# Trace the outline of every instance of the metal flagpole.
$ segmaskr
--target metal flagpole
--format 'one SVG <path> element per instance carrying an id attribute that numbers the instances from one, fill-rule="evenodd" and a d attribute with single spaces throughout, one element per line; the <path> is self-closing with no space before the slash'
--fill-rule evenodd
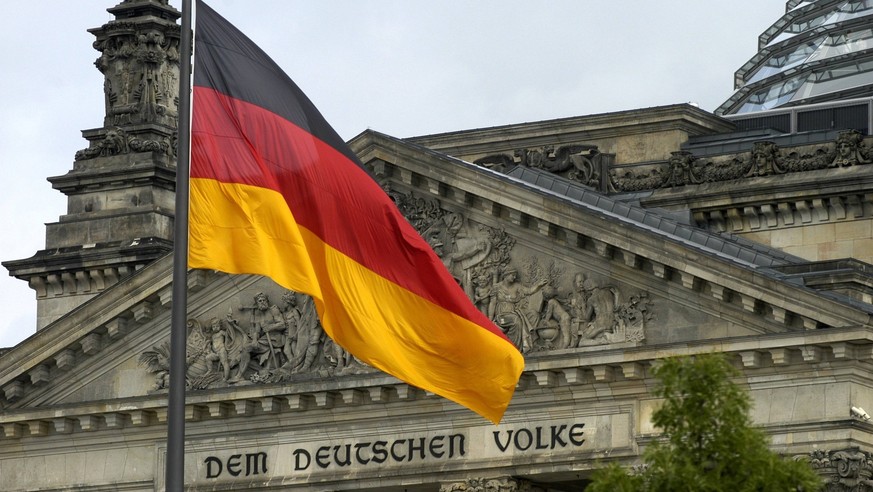
<path id="1" fill-rule="evenodd" d="M 182 492 L 184 487 L 185 406 L 187 319 L 188 214 L 189 192 L 191 101 L 191 68 L 193 48 L 192 15 L 192 0 L 183 0 L 180 47 L 180 76 L 178 118 L 178 138 L 175 201 L 171 328 L 168 409 L 168 420 L 165 489 L 170 492 Z"/>

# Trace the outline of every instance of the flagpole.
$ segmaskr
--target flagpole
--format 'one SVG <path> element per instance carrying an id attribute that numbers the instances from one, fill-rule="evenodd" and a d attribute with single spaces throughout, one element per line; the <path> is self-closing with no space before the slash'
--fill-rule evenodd
<path id="1" fill-rule="evenodd" d="M 178 117 L 178 139 L 175 200 L 172 305 L 171 321 L 169 386 L 168 393 L 168 419 L 165 489 L 169 492 L 182 492 L 184 488 L 185 407 L 187 320 L 187 289 L 188 223 L 191 109 L 191 64 L 193 48 L 192 15 L 192 0 L 183 0 L 180 42 L 180 75 Z"/>

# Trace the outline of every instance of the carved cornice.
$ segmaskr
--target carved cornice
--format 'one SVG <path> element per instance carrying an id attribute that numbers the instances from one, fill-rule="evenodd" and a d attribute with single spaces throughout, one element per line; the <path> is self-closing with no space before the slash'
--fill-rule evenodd
<path id="1" fill-rule="evenodd" d="M 735 127 L 733 123 L 687 104 L 658 107 L 550 120 L 545 121 L 413 137 L 404 140 L 411 143 L 424 146 L 454 156 L 471 160 L 498 153 L 510 153 L 517 148 L 534 148 L 549 145 L 559 146 L 571 142 L 590 142 L 619 136 L 666 131 L 680 131 L 692 136 L 734 131 Z"/>

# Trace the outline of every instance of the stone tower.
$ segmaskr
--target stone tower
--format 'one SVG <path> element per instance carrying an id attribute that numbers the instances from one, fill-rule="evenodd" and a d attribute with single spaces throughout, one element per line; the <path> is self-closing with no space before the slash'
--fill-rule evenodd
<path id="1" fill-rule="evenodd" d="M 175 149 L 178 107 L 180 26 L 176 23 L 181 14 L 165 0 L 126 0 L 107 10 L 116 18 L 101 27 L 89 30 L 97 37 L 93 45 L 100 54 L 94 65 L 104 74 L 105 114 L 102 127 L 82 132 L 90 145 L 76 153 L 72 170 L 63 175 L 49 178 L 53 187 L 67 196 L 67 212 L 56 222 L 47 224 L 45 249 L 26 259 L 3 262 L 11 275 L 26 281 L 35 290 L 37 299 L 37 329 L 41 329 L 131 273 L 172 250 L 175 178 Z"/>

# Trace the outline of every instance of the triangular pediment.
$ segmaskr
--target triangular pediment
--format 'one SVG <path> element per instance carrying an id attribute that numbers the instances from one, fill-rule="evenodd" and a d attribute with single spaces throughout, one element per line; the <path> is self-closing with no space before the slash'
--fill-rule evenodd
<path id="1" fill-rule="evenodd" d="M 862 324 L 867 313 L 840 296 L 824 296 L 781 275 L 777 269 L 791 263 L 791 257 L 722 235 L 704 232 L 667 215 L 659 215 L 585 189 L 574 190 L 554 178 L 500 174 L 372 131 L 353 140 L 353 146 L 406 216 L 429 241 L 470 296 L 523 349 L 530 368 L 545 358 L 662 350 L 685 345 L 761 339 L 817 328 L 853 327 Z M 27 340 L 0 358 L 0 381 L 7 410 L 125 399 L 164 405 L 171 298 L 171 257 L 166 257 L 137 272 Z M 326 381 L 344 388 L 343 378 L 394 380 L 356 361 L 326 338 L 315 321 L 311 303 L 303 296 L 293 296 L 297 306 L 288 305 L 286 291 L 265 278 L 196 271 L 189 278 L 189 386 L 205 393 L 243 390 L 252 395 L 271 394 L 282 384 L 316 388 Z M 253 333 L 275 320 L 287 326 L 270 336 Z M 256 305 L 255 294 L 263 292 L 270 299 L 262 311 Z"/>

